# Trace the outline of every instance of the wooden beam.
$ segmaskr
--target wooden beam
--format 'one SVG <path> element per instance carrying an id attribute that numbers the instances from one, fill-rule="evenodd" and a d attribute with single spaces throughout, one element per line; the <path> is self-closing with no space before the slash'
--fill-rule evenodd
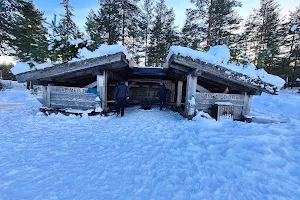
<path id="1" fill-rule="evenodd" d="M 124 67 L 124 66 L 128 65 L 128 61 L 126 64 L 125 62 L 122 58 L 123 53 L 118 53 L 116 54 L 88 59 L 76 62 L 61 64 L 54 65 L 53 67 L 47 68 L 41 70 L 37 70 L 24 73 L 16 75 L 18 82 L 24 82 L 32 80 L 40 80 L 44 78 L 48 78 L 61 76 L 67 74 L 71 74 L 74 72 L 76 72 L 84 70 L 90 70 L 90 68 L 97 67 L 101 68 L 101 70 L 113 69 L 114 65 L 119 66 L 118 63 L 123 63 L 124 61 L 124 64 L 120 65 L 120 67 Z"/>
<path id="2" fill-rule="evenodd" d="M 182 92 L 183 82 L 182 81 L 178 81 L 177 90 L 177 97 L 176 106 L 179 107 L 181 106 L 182 96 Z"/>
<path id="3" fill-rule="evenodd" d="M 44 107 L 48 107 L 46 106 L 47 96 L 47 86 L 42 86 L 42 88 L 43 100 L 42 104 Z"/>
<path id="4" fill-rule="evenodd" d="M 173 63 L 169 66 L 172 68 L 183 72 L 188 73 L 193 71 L 194 70 L 190 68 L 183 65 L 175 64 L 177 63 Z"/>
<path id="5" fill-rule="evenodd" d="M 51 95 L 51 90 L 50 92 L 51 87 L 49 83 L 47 87 L 46 85 L 46 96 L 45 107 L 46 107 L 50 108 L 51 106 L 50 102 L 51 98 L 50 93 Z"/>
<path id="6" fill-rule="evenodd" d="M 254 80 L 249 77 L 248 76 L 221 66 L 208 63 L 199 60 L 195 60 L 190 57 L 187 57 L 179 55 L 172 55 L 172 56 L 169 62 L 171 63 L 170 67 L 175 66 L 183 66 L 187 68 L 194 69 L 199 69 L 199 72 L 203 72 L 198 76 L 202 76 L 203 73 L 208 74 L 211 75 L 209 79 L 214 78 L 218 80 L 223 79 L 227 86 L 231 86 L 228 84 L 230 83 L 234 85 L 239 85 L 243 87 L 243 88 L 247 88 L 246 92 L 258 90 L 262 90 L 267 93 L 274 94 L 276 93 L 276 88 L 272 85 L 261 80 L 255 80 L 257 84 L 253 84 Z M 271 89 L 265 89 L 267 88 L 273 88 L 274 92 L 271 91 Z M 263 87 L 260 87 L 256 85 L 263 85 Z M 242 77 L 245 80 L 241 80 Z"/>
<path id="7" fill-rule="evenodd" d="M 112 72 L 106 71 L 108 78 L 111 79 L 119 81 L 124 81 L 124 78 Z"/>
<path id="8" fill-rule="evenodd" d="M 198 84 L 197 83 L 196 89 L 197 91 L 205 93 L 212 93 L 210 91 Z"/>
<path id="9" fill-rule="evenodd" d="M 153 83 L 159 83 L 164 80 L 160 79 L 130 79 L 128 81 L 134 82 L 138 82 Z"/>
<path id="10" fill-rule="evenodd" d="M 224 87 L 228 87 L 235 88 L 240 91 L 243 92 L 251 90 L 257 90 L 257 88 L 248 84 L 246 84 L 250 86 L 246 86 L 242 84 L 237 84 L 239 83 L 229 81 L 221 77 L 215 76 L 211 74 L 205 73 L 201 73 L 203 74 L 199 77 L 206 79 L 206 83 L 207 82 L 215 83 L 215 85 L 220 85 L 221 83 Z"/>
<path id="11" fill-rule="evenodd" d="M 176 88 L 175 84 L 173 81 L 171 84 L 171 102 L 175 102 Z"/>
<path id="12" fill-rule="evenodd" d="M 134 81 L 135 82 L 130 83 L 128 86 L 128 88 L 131 88 L 134 84 L 138 83 Z"/>
<path id="13" fill-rule="evenodd" d="M 92 88 L 97 86 L 97 81 L 94 82 L 86 86 L 83 87 L 87 88 Z"/>
<path id="14" fill-rule="evenodd" d="M 186 92 L 185 105 L 185 113 L 186 117 L 190 117 L 188 115 L 188 103 L 190 99 L 191 99 L 193 94 L 196 95 L 197 78 L 198 77 L 192 77 L 192 75 L 190 74 L 188 75 L 187 76 Z M 191 117 L 193 117 L 192 115 Z"/>

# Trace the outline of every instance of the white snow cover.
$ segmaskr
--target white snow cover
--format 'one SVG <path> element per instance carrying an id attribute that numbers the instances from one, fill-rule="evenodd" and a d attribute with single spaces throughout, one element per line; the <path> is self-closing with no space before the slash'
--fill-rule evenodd
<path id="1" fill-rule="evenodd" d="M 45 116 L 37 111 L 41 104 L 24 89 L 13 89 L 9 91 L 0 92 L 0 189 L 1 199 L 260 199 L 300 199 L 300 150 L 299 146 L 300 122 L 300 95 L 287 93 L 282 90 L 278 96 L 263 94 L 259 97 L 254 97 L 252 115 L 256 117 L 252 124 L 233 121 L 217 121 L 200 117 L 206 114 L 199 112 L 197 120 L 183 120 L 179 114 L 167 110 L 162 112 L 157 108 L 147 112 L 139 112 L 136 107 L 126 109 L 124 118 L 114 116 L 106 117 L 82 117 L 55 115 Z"/>
<path id="2" fill-rule="evenodd" d="M 229 63 L 230 56 L 230 52 L 229 48 L 225 45 L 220 45 L 209 48 L 211 49 L 207 52 L 202 52 L 179 46 L 172 46 L 169 51 L 167 58 L 168 61 L 173 54 L 179 54 L 183 56 L 190 57 L 195 60 L 198 59 L 205 62 L 218 65 L 239 73 L 243 74 L 253 79 L 259 79 L 276 87 L 279 89 L 282 88 L 285 82 L 282 78 L 269 74 L 263 69 L 256 69 L 256 66 L 250 64 L 246 66 L 242 66 L 235 63 Z M 245 82 L 247 77 L 244 77 Z"/>
<path id="3" fill-rule="evenodd" d="M 53 65 L 52 63 L 48 63 L 36 64 L 35 66 L 31 67 L 30 66 L 28 63 L 24 62 L 17 62 L 15 66 L 11 69 L 11 72 L 15 75 L 23 73 L 30 71 L 42 69 L 50 67 L 54 66 Z"/>
<path id="4" fill-rule="evenodd" d="M 115 54 L 121 52 L 123 52 L 126 56 L 127 60 L 128 60 L 132 59 L 127 50 L 124 46 L 120 44 L 108 45 L 102 44 L 99 48 L 92 52 L 93 51 L 90 51 L 86 48 L 80 49 L 79 52 L 79 56 L 83 59 L 96 58 L 94 57 L 105 56 Z"/>
<path id="5" fill-rule="evenodd" d="M 291 28 L 292 33 L 293 32 L 298 28 L 298 24 L 293 25 Z"/>

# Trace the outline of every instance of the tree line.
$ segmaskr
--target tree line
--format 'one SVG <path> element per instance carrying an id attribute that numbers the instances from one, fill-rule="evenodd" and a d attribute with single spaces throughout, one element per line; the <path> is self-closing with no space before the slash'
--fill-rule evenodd
<path id="1" fill-rule="evenodd" d="M 89 38 L 82 33 L 72 18 L 74 16 L 72 7 L 69 0 L 64 0 L 60 3 L 65 8 L 65 12 L 58 21 L 54 18 L 51 22 L 47 22 L 40 10 L 36 8 L 32 1 L 20 0 L 2 0 L 0 6 L 0 45 L 2 52 L 7 53 L 22 61 L 32 62 L 32 64 L 44 62 L 48 60 L 55 62 L 67 62 L 74 58 L 78 57 L 78 50 L 85 47 L 92 51 L 102 44 L 114 44 L 119 43 L 125 46 L 134 57 L 136 62 L 146 66 L 161 66 L 165 61 L 170 46 L 178 45 L 204 51 L 215 45 L 226 44 L 231 48 L 231 62 L 237 62 L 244 66 L 251 62 L 259 68 L 264 68 L 267 72 L 293 79 L 300 77 L 299 61 L 300 57 L 300 5 L 290 12 L 288 16 L 281 16 L 280 11 L 280 5 L 274 0 L 260 0 L 260 7 L 252 11 L 248 18 L 243 21 L 235 9 L 242 6 L 242 2 L 235 0 L 189 0 L 195 7 L 186 10 L 186 19 L 184 25 L 181 29 L 175 25 L 175 14 L 173 9 L 167 6 L 165 0 L 99 0 L 99 8 L 90 12 L 86 19 L 85 30 Z"/>

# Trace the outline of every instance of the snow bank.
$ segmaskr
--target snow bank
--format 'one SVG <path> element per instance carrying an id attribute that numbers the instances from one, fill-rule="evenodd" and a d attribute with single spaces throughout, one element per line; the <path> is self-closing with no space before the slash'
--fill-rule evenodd
<path id="1" fill-rule="evenodd" d="M 0 80 L 0 84 L 1 83 L 5 86 L 3 87 L 7 89 L 16 88 L 26 88 L 26 84 L 22 83 L 18 83 L 17 81 L 5 80 Z"/>
<path id="2" fill-rule="evenodd" d="M 31 67 L 30 66 L 28 63 L 24 62 L 17 62 L 15 66 L 11 69 L 11 72 L 15 75 L 23 73 L 30 71 L 42 69 L 50 67 L 54 66 L 53 65 L 52 63 L 48 63 L 36 64 L 35 66 Z"/>
<path id="3" fill-rule="evenodd" d="M 167 58 L 168 61 L 174 53 L 175 54 L 183 56 L 190 57 L 195 60 L 197 59 L 205 62 L 221 66 L 238 73 L 245 75 L 246 76 L 240 79 L 246 82 L 249 82 L 249 79 L 260 80 L 264 82 L 272 85 L 279 89 L 282 88 L 285 82 L 282 78 L 269 74 L 263 69 L 256 69 L 256 66 L 250 64 L 246 66 L 243 66 L 235 62 L 229 63 L 230 56 L 230 52 L 229 48 L 225 45 L 219 45 L 210 48 L 209 52 L 202 52 L 179 46 L 172 46 L 169 51 Z M 226 74 L 230 75 L 231 73 L 229 70 Z"/>
<path id="4" fill-rule="evenodd" d="M 41 113 L 37 114 L 40 103 L 28 94 L 27 90 L 0 91 L 0 121 L 2 125 L 0 131 L 0 187 L 1 199 L 259 199 L 300 199 L 300 150 L 299 146 L 300 122 L 300 96 L 291 94 L 275 96 L 266 94 L 253 98 L 253 108 L 268 116 L 293 117 L 285 123 L 269 123 L 265 124 L 230 121 L 217 121 L 199 116 L 199 120 L 183 120 L 180 115 L 171 111 L 162 112 L 155 108 L 152 112 L 139 112 L 136 107 L 126 108 L 124 117 L 109 116 L 105 117 L 96 116 L 87 118 L 83 117 L 56 115 L 46 116 Z"/>
<path id="5" fill-rule="evenodd" d="M 124 46 L 119 44 L 109 45 L 102 44 L 99 48 L 94 51 L 91 51 L 86 48 L 80 49 L 79 52 L 79 57 L 85 59 L 93 58 L 97 57 L 110 55 L 115 54 L 121 52 L 122 52 L 126 55 L 126 59 L 129 60 L 131 59 L 131 56 L 129 54 L 127 50 Z"/>

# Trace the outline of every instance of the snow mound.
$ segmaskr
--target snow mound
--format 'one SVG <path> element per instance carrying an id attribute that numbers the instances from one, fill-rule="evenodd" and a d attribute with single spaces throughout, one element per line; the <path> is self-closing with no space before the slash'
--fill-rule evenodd
<path id="1" fill-rule="evenodd" d="M 79 50 L 79 57 L 85 59 L 93 58 L 97 57 L 110 55 L 115 54 L 121 52 L 122 52 L 126 55 L 126 59 L 129 60 L 131 59 L 131 56 L 129 54 L 127 50 L 124 46 L 119 44 L 109 45 L 102 44 L 99 48 L 94 51 L 91 51 L 86 48 L 83 48 Z"/>
<path id="2" fill-rule="evenodd" d="M 174 54 L 192 58 L 194 60 L 200 60 L 212 64 L 221 66 L 233 71 L 241 74 L 246 76 L 240 78 L 240 80 L 253 83 L 253 84 L 257 84 L 256 82 L 262 81 L 271 85 L 278 89 L 278 90 L 282 88 L 285 82 L 282 78 L 269 74 L 263 69 L 257 69 L 255 65 L 251 64 L 244 66 L 240 64 L 233 62 L 229 63 L 230 56 L 230 52 L 229 48 L 225 45 L 219 45 L 210 48 L 209 52 L 202 52 L 190 49 L 190 48 L 178 46 L 172 46 L 169 51 L 167 58 L 168 61 Z M 273 87 L 272 89 L 270 85 L 266 89 L 273 92 Z M 229 75 L 232 73 L 229 71 L 225 74 Z M 265 87 L 260 85 L 256 86 Z"/>
<path id="3" fill-rule="evenodd" d="M 45 68 L 52 67 L 53 65 L 52 63 L 48 63 L 36 64 L 35 66 L 31 67 L 30 66 L 27 62 L 17 62 L 15 66 L 11 69 L 11 72 L 15 75 L 23 73 L 30 71 L 43 69 Z"/>
<path id="4" fill-rule="evenodd" d="M 219 45 L 211 47 L 209 51 L 207 53 L 212 55 L 216 57 L 217 58 L 219 62 L 224 63 L 225 63 L 225 64 L 229 62 L 230 58 L 230 52 L 229 48 L 225 45 Z"/>

